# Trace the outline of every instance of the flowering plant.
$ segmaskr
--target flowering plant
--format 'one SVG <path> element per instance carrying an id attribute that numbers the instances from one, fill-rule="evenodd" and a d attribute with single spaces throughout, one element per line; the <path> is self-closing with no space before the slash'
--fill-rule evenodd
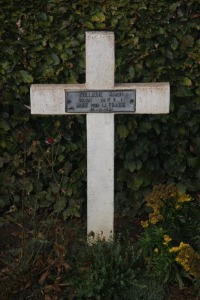
<path id="1" fill-rule="evenodd" d="M 149 217 L 141 221 L 141 224 L 144 229 L 142 236 L 139 241 L 146 260 L 151 268 L 160 276 L 164 275 L 164 281 L 176 279 L 180 285 L 184 285 L 180 275 L 189 277 L 190 279 L 200 277 L 200 216 L 198 203 L 189 195 L 180 191 L 176 186 L 168 185 L 160 185 L 155 186 L 151 194 L 146 197 L 146 205 Z"/>
<path id="2" fill-rule="evenodd" d="M 171 253 L 176 253 L 175 261 L 183 267 L 185 271 L 186 271 L 191 275 L 194 277 L 198 277 L 200 274 L 200 254 L 195 251 L 194 250 L 190 245 L 185 243 L 181 242 L 179 246 L 170 248 L 169 251 Z"/>
<path id="3" fill-rule="evenodd" d="M 48 137 L 46 141 L 45 140 L 46 144 L 51 145 L 53 145 L 55 141 L 56 140 L 52 137 Z"/>
<path id="4" fill-rule="evenodd" d="M 159 185 L 154 187 L 153 192 L 146 198 L 147 202 L 147 207 L 149 207 L 150 211 L 148 220 L 144 221 L 141 221 L 141 225 L 145 228 L 146 228 L 151 224 L 156 224 L 160 222 L 161 221 L 166 223 L 166 219 L 171 219 L 171 220 L 175 219 L 174 213 L 176 216 L 177 214 L 177 210 L 185 209 L 185 208 L 184 204 L 188 202 L 192 201 L 192 197 L 184 193 L 179 192 L 177 188 L 174 186 L 168 185 L 170 186 L 164 185 Z"/>

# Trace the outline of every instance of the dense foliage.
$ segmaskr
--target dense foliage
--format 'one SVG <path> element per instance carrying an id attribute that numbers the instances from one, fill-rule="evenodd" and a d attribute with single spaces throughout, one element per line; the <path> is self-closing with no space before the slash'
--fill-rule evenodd
<path id="1" fill-rule="evenodd" d="M 199 124 L 200 114 L 200 75 L 199 71 L 200 53 L 200 42 L 199 35 L 200 23 L 199 0 L 168 1 L 164 0 L 141 1 L 121 0 L 99 0 L 95 1 L 83 0 L 45 0 L 26 1 L 0 0 L 0 109 L 1 113 L 0 128 L 1 139 L 0 144 L 1 191 L 0 206 L 4 212 L 12 205 L 16 207 L 28 207 L 36 211 L 40 207 L 54 208 L 57 213 L 62 212 L 65 219 L 68 215 L 80 215 L 86 205 L 86 149 L 85 118 L 81 116 L 77 117 L 51 116 L 47 117 L 31 116 L 28 108 L 30 101 L 29 91 L 31 83 L 83 83 L 85 79 L 85 32 L 91 30 L 109 30 L 115 32 L 116 46 L 116 82 L 140 82 L 169 81 L 171 86 L 171 105 L 170 114 L 165 116 L 116 116 L 116 166 L 115 170 L 116 180 L 116 211 L 123 211 L 123 215 L 136 214 L 143 204 L 145 195 L 158 183 L 174 183 L 181 188 L 198 195 L 200 188 L 199 154 L 200 150 Z M 56 141 L 52 144 L 45 143 L 48 137 L 53 137 Z"/>

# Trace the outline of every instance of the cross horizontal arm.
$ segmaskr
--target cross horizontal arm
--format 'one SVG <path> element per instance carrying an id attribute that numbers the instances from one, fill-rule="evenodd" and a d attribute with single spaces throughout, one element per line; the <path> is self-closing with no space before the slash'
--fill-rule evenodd
<path id="1" fill-rule="evenodd" d="M 170 93 L 170 88 L 169 83 L 129 83 L 125 84 L 116 84 L 112 90 L 136 90 L 136 112 L 129 112 L 127 113 L 144 114 L 162 114 L 169 113 Z M 36 84 L 31 86 L 31 113 L 41 115 L 59 115 L 70 114 L 65 112 L 65 91 L 70 91 L 74 90 L 81 91 L 87 91 L 85 84 L 72 84 L 74 85 L 66 84 Z"/>

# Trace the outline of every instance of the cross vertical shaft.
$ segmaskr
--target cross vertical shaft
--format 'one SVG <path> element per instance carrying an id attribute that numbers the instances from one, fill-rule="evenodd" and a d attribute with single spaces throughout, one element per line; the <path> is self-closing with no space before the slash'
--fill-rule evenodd
<path id="1" fill-rule="evenodd" d="M 92 232 L 100 235 L 107 240 L 112 236 L 114 224 L 114 114 L 103 113 L 99 114 L 91 113 L 87 115 L 87 199 L 87 231 L 89 235 Z M 114 34 L 110 32 L 88 32 L 86 35 L 86 88 L 94 90 L 104 89 L 105 90 L 112 89 L 114 86 Z"/>
<path id="2" fill-rule="evenodd" d="M 114 84 L 114 32 L 86 32 L 86 84 L 35 84 L 31 86 L 31 113 L 41 115 L 65 115 L 85 113 L 87 116 L 87 195 L 88 199 L 87 204 L 87 231 L 89 235 L 92 232 L 99 234 L 101 238 L 107 240 L 113 235 L 114 221 L 114 113 L 143 114 L 162 114 L 169 113 L 170 95 L 170 88 L 169 83 L 122 83 Z"/>

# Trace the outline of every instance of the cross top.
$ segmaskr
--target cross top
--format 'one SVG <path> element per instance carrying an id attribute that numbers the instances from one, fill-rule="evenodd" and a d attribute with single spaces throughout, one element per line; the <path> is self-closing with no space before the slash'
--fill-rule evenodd
<path id="1" fill-rule="evenodd" d="M 112 89 L 114 86 L 114 78 L 115 60 L 114 37 L 114 32 L 99 32 L 97 35 L 97 32 L 86 32 L 86 85 L 87 89 Z"/>
<path id="2" fill-rule="evenodd" d="M 87 114 L 87 229 L 88 233 L 93 232 L 99 235 L 107 240 L 113 234 L 114 222 L 114 114 L 118 113 L 139 114 L 163 114 L 169 112 L 169 83 L 138 83 L 114 84 L 114 32 L 86 32 L 86 84 L 64 84 L 36 85 L 31 85 L 31 114 Z"/>

